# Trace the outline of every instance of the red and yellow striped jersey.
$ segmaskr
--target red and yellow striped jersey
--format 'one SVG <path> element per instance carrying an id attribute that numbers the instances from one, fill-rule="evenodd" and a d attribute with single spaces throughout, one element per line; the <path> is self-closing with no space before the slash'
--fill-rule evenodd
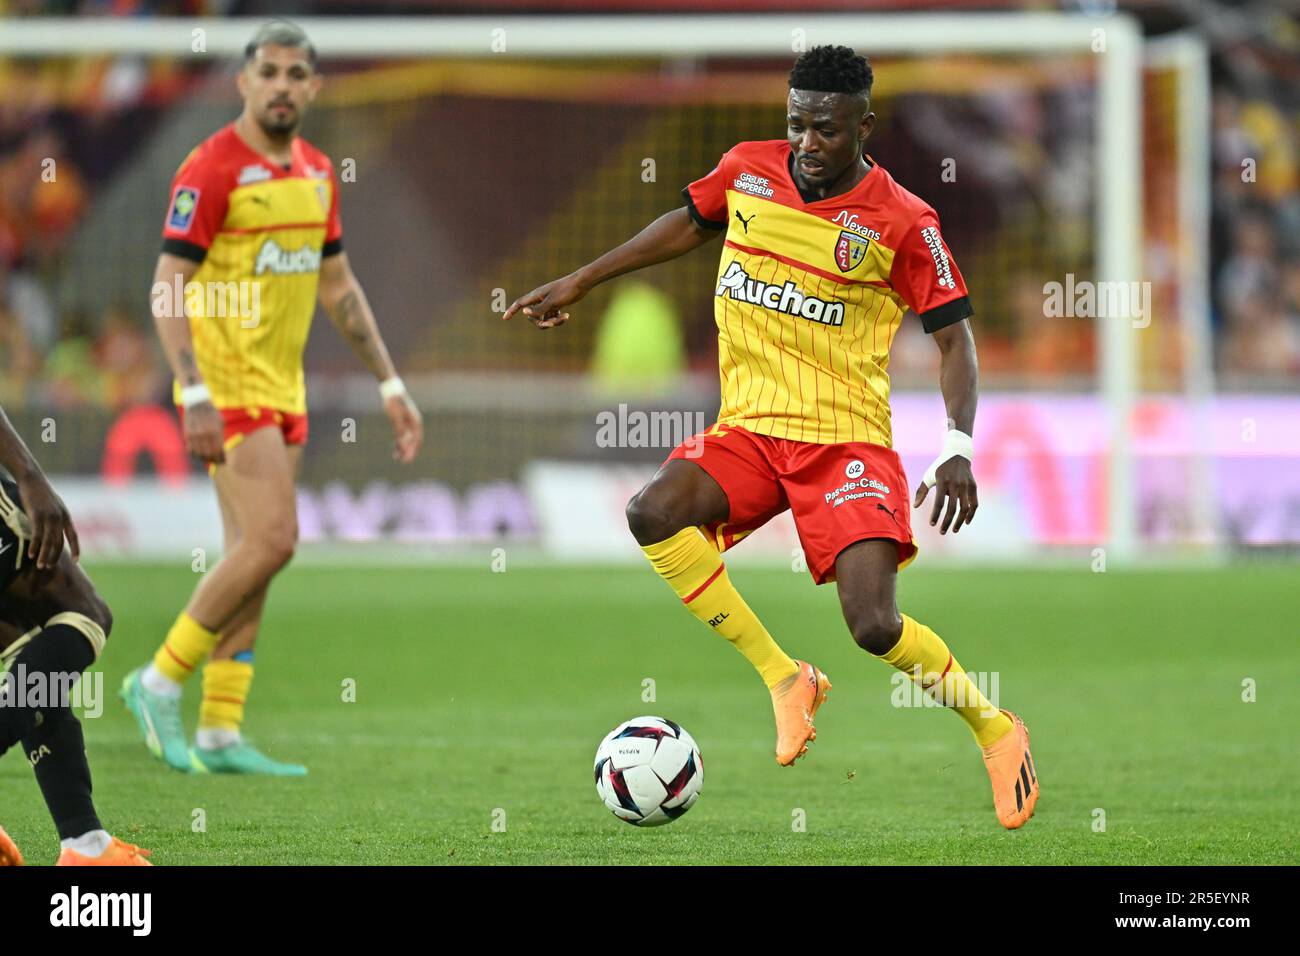
<path id="1" fill-rule="evenodd" d="M 845 194 L 806 203 L 792 179 L 789 144 L 784 140 L 742 142 L 727 152 L 712 172 L 683 189 L 692 215 L 701 226 L 727 231 L 714 294 L 723 400 L 718 421 L 775 437 L 822 444 L 865 441 L 891 448 L 888 363 L 890 345 L 908 308 L 918 313 L 928 333 L 972 315 L 964 281 L 940 233 L 936 211 L 902 187 L 874 161 L 865 177 Z"/>
<path id="2" fill-rule="evenodd" d="M 300 138 L 293 140 L 291 163 L 286 168 L 252 150 L 230 124 L 191 151 L 174 178 L 164 231 L 163 251 L 202 263 L 185 292 L 197 364 L 218 408 L 259 406 L 302 414 L 306 408 L 302 357 L 314 311 L 321 260 L 342 250 L 337 184 L 329 157 Z"/>

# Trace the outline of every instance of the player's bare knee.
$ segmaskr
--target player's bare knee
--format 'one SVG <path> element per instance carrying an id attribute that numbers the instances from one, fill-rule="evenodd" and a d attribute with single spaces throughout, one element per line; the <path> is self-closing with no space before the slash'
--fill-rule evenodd
<path id="1" fill-rule="evenodd" d="M 275 573 L 291 561 L 295 553 L 297 541 L 297 528 L 293 524 L 263 529 L 255 536 L 245 537 L 241 543 L 241 550 L 245 549 L 250 552 L 250 557 L 260 565 L 266 573 Z"/>
<path id="2" fill-rule="evenodd" d="M 638 543 L 644 546 L 665 540 L 688 525 L 687 521 L 674 517 L 675 509 L 654 485 L 649 485 L 630 500 L 626 510 L 629 529 Z"/>
<path id="3" fill-rule="evenodd" d="M 881 656 L 887 653 L 897 644 L 902 632 L 902 622 L 895 611 L 873 610 L 856 614 L 850 625 L 850 629 L 854 640 L 860 648 L 876 656 Z"/>
<path id="4" fill-rule="evenodd" d="M 58 595 L 56 607 L 61 611 L 85 617 L 102 631 L 104 639 L 111 633 L 113 618 L 110 608 L 88 580 L 83 578 L 83 586 L 75 586 L 70 593 Z"/>
<path id="5" fill-rule="evenodd" d="M 111 610 L 99 595 L 95 594 L 90 608 L 83 613 L 98 625 L 106 638 L 111 634 L 113 619 Z"/>
<path id="6" fill-rule="evenodd" d="M 277 571 L 282 568 L 290 562 L 295 554 L 297 541 L 296 533 L 286 533 L 275 538 L 270 544 L 268 551 L 268 558 Z"/>

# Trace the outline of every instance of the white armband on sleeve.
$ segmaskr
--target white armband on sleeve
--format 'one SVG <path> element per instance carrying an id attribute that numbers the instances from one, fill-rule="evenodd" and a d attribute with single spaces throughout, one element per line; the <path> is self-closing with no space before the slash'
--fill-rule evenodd
<path id="1" fill-rule="evenodd" d="M 928 468 L 922 480 L 925 487 L 933 487 L 936 482 L 936 472 L 939 467 L 953 457 L 963 457 L 973 462 L 973 441 L 972 437 L 953 428 L 946 433 L 942 452 Z"/>

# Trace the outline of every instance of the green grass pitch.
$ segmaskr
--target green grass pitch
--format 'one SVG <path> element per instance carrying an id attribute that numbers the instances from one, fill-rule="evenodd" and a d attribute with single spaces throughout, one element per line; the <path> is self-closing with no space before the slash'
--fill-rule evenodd
<path id="1" fill-rule="evenodd" d="M 151 652 L 195 582 L 188 569 L 118 564 L 90 568 L 116 617 L 104 660 L 104 714 L 85 722 L 99 811 L 113 833 L 152 849 L 156 864 L 770 864 L 1243 864 L 1300 862 L 1297 804 L 1300 653 L 1296 641 L 1295 569 L 1276 565 L 1198 571 L 908 570 L 900 579 L 900 605 L 944 636 L 965 668 L 999 673 L 1000 702 L 1026 717 L 1044 789 L 1035 818 L 1018 833 L 998 827 L 979 754 L 958 718 L 939 709 L 891 707 L 891 670 L 855 647 L 844 629 L 834 592 L 789 571 L 740 569 L 732 577 L 789 652 L 819 663 L 835 684 L 809 755 L 790 770 L 775 765 L 769 696 L 742 657 L 696 622 L 645 567 L 521 567 L 497 574 L 484 567 L 291 567 L 273 586 L 245 732 L 272 755 L 309 764 L 309 778 L 288 780 L 195 776 L 170 771 L 146 753 L 115 693 L 122 675 Z M 707 772 L 703 795 L 691 812 L 670 826 L 645 831 L 619 822 L 597 801 L 591 770 L 596 744 L 618 722 L 647 712 L 682 722 L 700 743 Z M 58 840 L 17 748 L 0 761 L 0 819 L 33 864 L 53 862 Z M 187 688 L 187 728 L 194 729 L 198 687 Z M 1242 702 L 1245 679 L 1257 682 L 1257 701 Z M 341 699 L 348 678 L 355 680 L 356 702 Z M 645 679 L 654 680 L 655 701 L 643 702 Z"/>

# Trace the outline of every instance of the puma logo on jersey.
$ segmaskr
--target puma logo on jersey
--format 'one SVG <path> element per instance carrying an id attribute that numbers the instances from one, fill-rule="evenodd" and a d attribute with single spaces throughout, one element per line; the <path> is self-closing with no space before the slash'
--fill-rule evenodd
<path id="1" fill-rule="evenodd" d="M 307 244 L 296 250 L 285 250 L 272 239 L 267 239 L 259 249 L 254 270 L 255 274 L 260 275 L 268 272 L 277 275 L 317 272 L 321 266 L 321 251 Z"/>
<path id="2" fill-rule="evenodd" d="M 735 216 L 742 224 L 745 233 L 747 233 L 748 222 L 752 221 L 756 217 L 756 213 L 751 215 L 748 219 L 742 216 L 740 210 L 735 210 Z"/>
<path id="3" fill-rule="evenodd" d="M 830 302 L 805 293 L 794 283 L 788 280 L 781 285 L 770 284 L 750 277 L 738 261 L 732 260 L 720 280 L 714 295 L 753 304 L 776 311 L 800 317 L 826 325 L 841 326 L 844 320 L 845 306 L 843 302 Z"/>

